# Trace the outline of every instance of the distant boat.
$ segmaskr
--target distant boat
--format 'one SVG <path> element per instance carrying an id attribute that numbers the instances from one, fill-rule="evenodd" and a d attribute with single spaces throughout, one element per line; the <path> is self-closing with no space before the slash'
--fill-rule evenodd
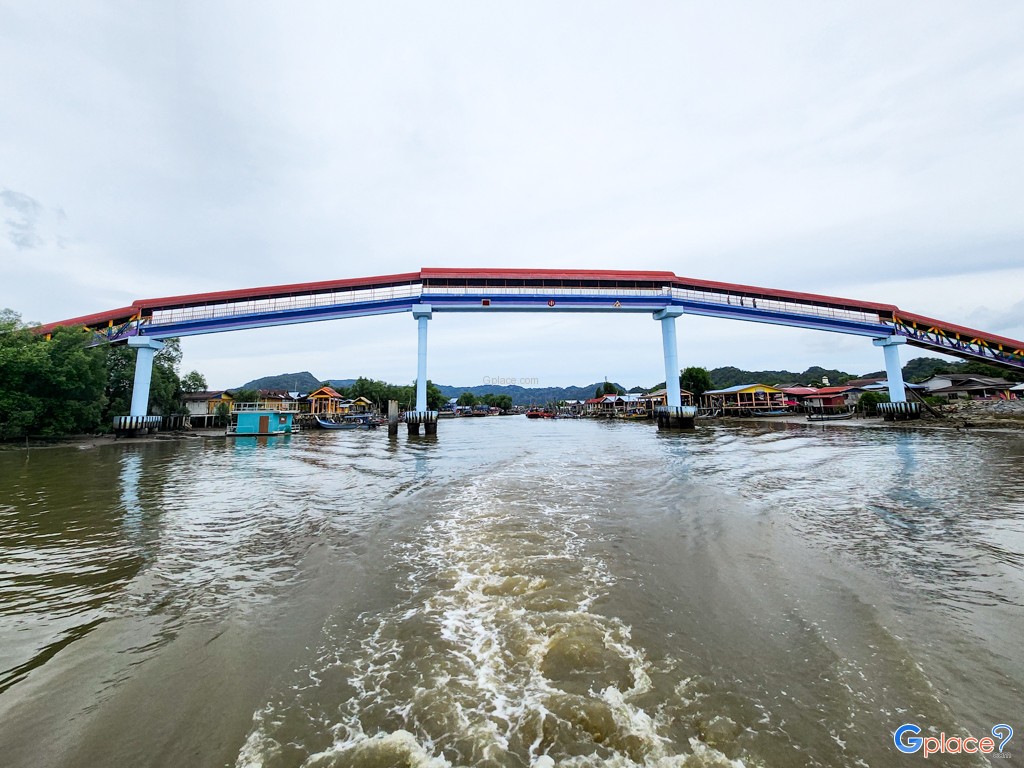
<path id="1" fill-rule="evenodd" d="M 806 420 L 813 421 L 822 421 L 845 420 L 851 419 L 855 415 L 853 411 L 844 411 L 846 412 L 828 413 L 809 413 Z"/>
<path id="2" fill-rule="evenodd" d="M 559 417 L 555 413 L 545 410 L 539 410 L 535 409 L 527 412 L 526 417 L 532 419 L 545 418 L 549 419 Z"/>
<path id="3" fill-rule="evenodd" d="M 378 426 L 369 414 L 363 415 L 346 415 L 340 422 L 329 419 L 325 419 L 318 415 L 314 416 L 317 426 L 322 429 L 335 430 L 374 429 Z"/>

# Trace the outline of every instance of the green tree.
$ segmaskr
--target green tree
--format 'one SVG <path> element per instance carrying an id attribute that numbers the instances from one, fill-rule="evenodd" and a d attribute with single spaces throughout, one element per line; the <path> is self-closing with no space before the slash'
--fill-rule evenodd
<path id="1" fill-rule="evenodd" d="M 447 399 L 442 392 L 439 387 L 429 380 L 427 382 L 427 401 L 429 410 L 438 410 L 443 406 Z"/>
<path id="2" fill-rule="evenodd" d="M 235 402 L 248 403 L 257 402 L 259 398 L 259 394 L 258 391 L 250 389 L 238 389 L 230 392 L 231 396 Z"/>
<path id="3" fill-rule="evenodd" d="M 489 407 L 494 407 L 506 412 L 511 409 L 513 405 L 513 400 L 510 394 L 487 394 L 482 396 L 481 401 Z"/>
<path id="4" fill-rule="evenodd" d="M 207 390 L 208 386 L 207 380 L 200 372 L 193 370 L 181 378 L 181 388 L 183 392 L 188 393 L 202 392 Z"/>
<path id="5" fill-rule="evenodd" d="M 881 403 L 889 402 L 889 396 L 887 392 L 875 391 L 870 391 L 862 394 L 859 399 L 857 405 L 857 410 L 869 416 L 876 415 L 877 405 Z"/>
<path id="6" fill-rule="evenodd" d="M 91 338 L 89 332 L 80 327 L 55 329 L 49 339 L 34 333 L 13 310 L 3 310 L 0 314 L 0 409 L 0 439 L 9 440 L 34 435 L 42 437 L 57 437 L 69 434 L 94 431 L 98 427 L 104 403 L 104 386 L 105 372 L 102 352 L 87 346 Z"/>
<path id="7" fill-rule="evenodd" d="M 39 434 L 49 437 L 95 431 L 99 425 L 103 409 L 106 374 L 102 351 L 88 346 L 92 338 L 91 333 L 83 327 L 59 327 L 52 332 L 50 341 L 40 341 L 37 335 L 35 344 L 42 344 L 46 352 L 47 364 L 36 380 L 36 388 L 47 403 L 43 423 L 39 425 Z"/>
<path id="8" fill-rule="evenodd" d="M 691 366 L 686 368 L 682 371 L 679 379 L 679 383 L 681 388 L 692 393 L 697 400 L 704 392 L 714 388 L 708 371 L 702 367 Z"/>
<path id="9" fill-rule="evenodd" d="M 457 404 L 461 406 L 467 406 L 471 407 L 477 405 L 478 401 L 475 395 L 470 392 L 464 392 L 458 397 Z"/>
<path id="10" fill-rule="evenodd" d="M 108 345 L 104 350 L 106 376 L 105 381 L 105 406 L 102 419 L 105 428 L 109 429 L 114 417 L 129 415 L 135 365 L 135 352 L 125 345 Z"/>
<path id="11" fill-rule="evenodd" d="M 217 406 L 215 410 L 215 421 L 218 426 L 226 426 L 230 418 L 231 410 L 230 402 L 222 401 Z"/>
<path id="12" fill-rule="evenodd" d="M 624 394 L 624 391 L 611 382 L 605 381 L 600 390 L 600 394 L 596 395 L 598 397 L 605 395 L 619 395 Z"/>
<path id="13" fill-rule="evenodd" d="M 34 385 L 35 376 L 45 367 L 45 350 L 35 340 L 32 333 L 26 329 L 19 315 L 12 310 L 6 309 L 0 313 L 0 382 L 4 382 L 0 389 L 0 439 L 7 440 L 20 438 L 32 433 L 40 420 L 44 409 L 44 403 Z"/>
<path id="14" fill-rule="evenodd" d="M 183 392 L 178 371 L 182 357 L 179 338 L 164 339 L 164 346 L 154 357 L 149 402 L 151 412 L 166 415 L 185 413 L 182 397 Z"/>

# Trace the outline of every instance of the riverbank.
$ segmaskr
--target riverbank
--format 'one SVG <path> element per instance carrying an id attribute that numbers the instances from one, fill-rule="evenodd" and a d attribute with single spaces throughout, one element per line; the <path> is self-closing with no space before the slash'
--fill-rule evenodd
<path id="1" fill-rule="evenodd" d="M 225 437 L 224 428 L 191 430 L 187 432 L 179 431 L 148 434 L 140 437 L 118 437 L 113 434 L 79 435 L 46 440 L 36 439 L 0 444 L 0 450 L 35 450 L 51 448 L 72 447 L 87 449 L 116 444 L 140 444 L 167 441 L 188 440 Z"/>
<path id="2" fill-rule="evenodd" d="M 696 420 L 698 425 L 767 423 L 846 428 L 948 430 L 953 431 L 1024 431 L 1024 401 L 970 401 L 959 405 L 955 411 L 948 412 L 940 419 L 929 414 L 918 420 L 889 422 L 879 417 L 819 422 L 808 421 L 806 414 L 793 414 L 782 416 L 720 417 Z M 97 435 L 82 435 L 50 440 L 28 440 L 24 442 L 0 444 L 0 450 L 19 450 L 61 447 L 77 447 L 84 450 L 114 444 L 140 444 L 164 441 L 225 438 L 224 428 L 202 428 L 186 432 L 180 431 L 150 434 L 139 437 L 117 437 L 113 434 Z"/>
<path id="3" fill-rule="evenodd" d="M 929 429 L 961 431 L 970 430 L 987 430 L 1018 431 L 1024 429 L 1024 401 L 971 401 L 955 405 L 955 410 L 945 411 L 940 418 L 926 412 L 921 419 L 909 421 L 887 421 L 878 417 L 856 417 L 846 420 L 811 422 L 804 413 L 773 417 L 723 417 L 714 421 L 734 423 L 767 422 L 825 426 L 872 428 Z"/>

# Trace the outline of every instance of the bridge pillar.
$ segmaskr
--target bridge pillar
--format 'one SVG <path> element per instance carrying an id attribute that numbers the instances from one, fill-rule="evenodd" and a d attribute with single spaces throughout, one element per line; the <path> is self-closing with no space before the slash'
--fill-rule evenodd
<path id="1" fill-rule="evenodd" d="M 886 421 L 909 420 L 920 418 L 921 412 L 920 402 L 908 402 L 906 398 L 906 387 L 903 379 L 899 351 L 899 347 L 906 342 L 906 337 L 894 336 L 884 338 L 874 339 L 872 344 L 883 348 L 890 402 L 878 404 L 877 409 Z"/>
<path id="2" fill-rule="evenodd" d="M 413 317 L 417 319 L 418 325 L 418 357 L 416 391 L 416 402 L 415 413 L 407 415 L 406 420 L 410 434 L 419 434 L 419 424 L 423 425 L 425 434 L 430 435 L 436 434 L 437 428 L 437 411 L 429 411 L 427 405 L 427 323 L 432 317 L 432 309 L 430 305 L 417 305 L 412 308 Z"/>
<path id="3" fill-rule="evenodd" d="M 693 427 L 696 413 L 696 409 L 692 406 L 682 407 L 679 382 L 680 372 L 678 356 L 675 320 L 684 313 L 682 307 L 668 307 L 653 314 L 653 318 L 661 323 L 666 381 L 666 406 L 658 409 L 657 418 L 659 429 L 684 429 Z"/>
<path id="4" fill-rule="evenodd" d="M 905 385 L 903 378 L 899 352 L 899 346 L 906 343 L 905 337 L 899 336 L 890 336 L 890 337 L 874 339 L 872 344 L 883 348 L 890 402 L 906 402 Z"/>
<path id="5" fill-rule="evenodd" d="M 683 309 L 679 307 L 668 307 L 653 314 L 653 318 L 661 322 L 666 383 L 667 406 L 672 407 L 682 407 L 679 383 L 680 371 L 678 361 L 677 341 L 675 325 L 675 319 L 683 314 Z"/>
<path id="6" fill-rule="evenodd" d="M 163 342 L 146 337 L 136 336 L 129 338 L 127 343 L 129 347 L 136 349 L 136 362 L 135 373 L 130 410 L 130 415 L 134 417 L 144 417 L 148 414 L 149 396 L 151 384 L 153 360 L 155 353 L 164 347 Z"/>

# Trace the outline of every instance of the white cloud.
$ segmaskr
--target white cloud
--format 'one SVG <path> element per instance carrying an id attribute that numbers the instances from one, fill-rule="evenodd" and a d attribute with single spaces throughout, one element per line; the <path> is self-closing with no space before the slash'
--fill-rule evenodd
<path id="1" fill-rule="evenodd" d="M 0 103 L 11 105 L 0 124 L 0 183 L 17 205 L 4 198 L 0 255 L 5 274 L 0 301 L 34 320 L 49 321 L 119 306 L 141 297 L 414 270 L 423 266 L 610 267 L 672 270 L 683 275 L 888 301 L 948 320 L 1021 335 L 1019 282 L 1024 233 L 1018 202 L 1024 198 L 1024 51 L 1018 43 L 1024 8 L 1012 2 L 989 3 L 983 13 L 959 3 L 759 4 L 649 4 L 634 8 L 612 3 L 281 4 L 256 2 L 84 7 L 39 3 L 0 10 Z M 454 384 L 521 367 L 547 383 L 583 383 L 606 375 L 623 383 L 662 379 L 656 324 L 573 317 L 548 334 L 530 318 L 507 316 L 490 325 L 445 318 L 432 329 L 432 378 Z M 343 377 L 354 362 L 383 378 L 411 379 L 413 333 L 395 317 L 188 340 L 185 363 L 224 385 L 280 369 Z M 876 369 L 877 351 L 840 337 L 687 318 L 699 330 L 690 349 L 706 363 L 769 368 L 827 365 L 851 370 Z M 341 338 L 341 360 L 324 351 Z"/>

